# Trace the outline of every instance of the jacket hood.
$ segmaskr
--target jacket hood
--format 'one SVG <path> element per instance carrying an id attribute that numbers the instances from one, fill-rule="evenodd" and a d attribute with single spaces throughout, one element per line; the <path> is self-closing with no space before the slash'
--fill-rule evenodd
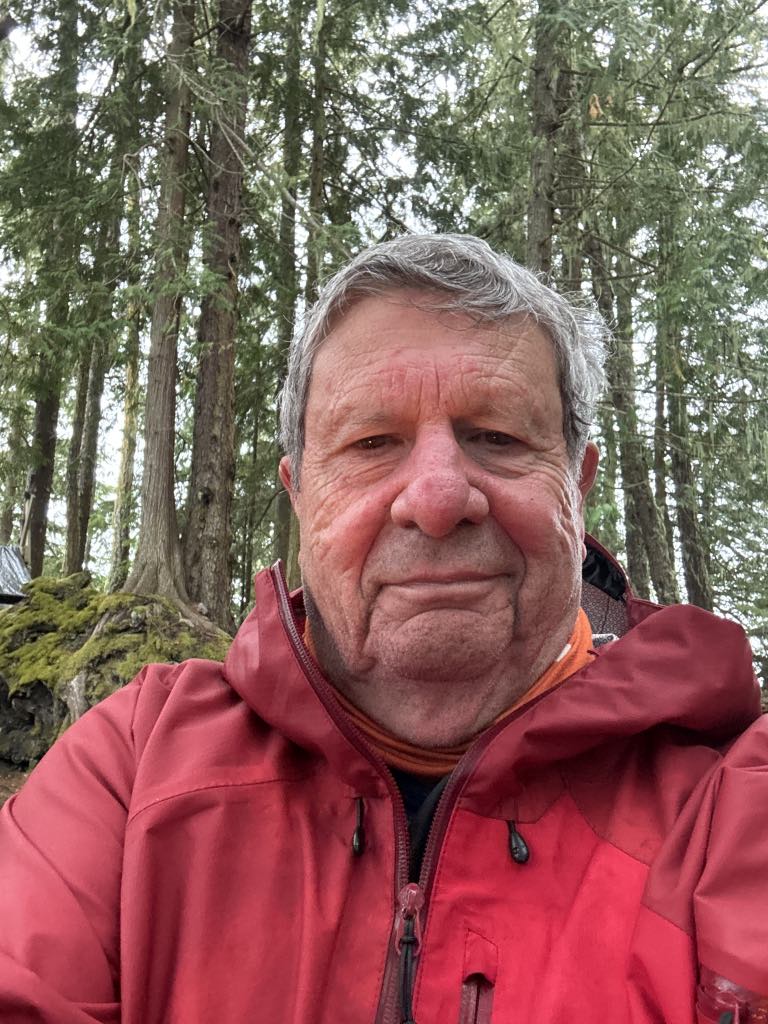
<path id="1" fill-rule="evenodd" d="M 606 551 L 590 539 L 585 571 L 583 604 L 597 633 L 611 633 L 620 637 L 599 647 L 596 659 L 565 681 L 482 735 L 465 757 L 474 764 L 462 794 L 480 799 L 489 786 L 499 797 L 499 778 L 508 778 L 511 797 L 522 778 L 549 765 L 578 756 L 596 746 L 665 726 L 688 732 L 687 741 L 720 747 L 737 736 L 760 715 L 759 692 L 747 638 L 741 627 L 691 605 L 661 607 L 634 598 L 621 569 Z M 324 678 L 302 642 L 303 608 L 300 591 L 290 596 L 280 565 L 260 573 L 255 580 L 256 606 L 239 631 L 227 656 L 224 672 L 230 684 L 254 711 L 294 744 L 330 762 L 335 771 L 360 795 L 380 794 L 386 786 L 383 764 L 337 703 L 332 685 Z"/>

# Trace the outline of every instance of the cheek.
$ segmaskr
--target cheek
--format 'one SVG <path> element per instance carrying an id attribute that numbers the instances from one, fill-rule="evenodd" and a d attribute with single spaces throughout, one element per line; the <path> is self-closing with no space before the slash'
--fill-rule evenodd
<path id="1" fill-rule="evenodd" d="M 378 535 L 389 520 L 390 497 L 384 494 L 382 489 L 368 489 L 363 493 L 339 485 L 335 490 L 328 489 L 303 496 L 301 506 L 298 510 L 303 536 L 311 539 L 302 553 L 302 562 L 305 572 L 310 573 L 322 566 L 323 586 L 327 590 L 329 578 L 337 580 L 341 577 L 348 577 L 350 585 L 356 586 L 359 582 L 365 560 Z"/>
<path id="2" fill-rule="evenodd" d="M 564 553 L 580 550 L 581 536 L 581 517 L 570 488 L 566 484 L 549 480 L 537 480 L 530 475 L 515 481 L 513 485 L 497 488 L 494 494 L 489 496 L 492 514 L 505 532 L 528 558 L 548 560 L 556 556 L 562 559 Z"/>

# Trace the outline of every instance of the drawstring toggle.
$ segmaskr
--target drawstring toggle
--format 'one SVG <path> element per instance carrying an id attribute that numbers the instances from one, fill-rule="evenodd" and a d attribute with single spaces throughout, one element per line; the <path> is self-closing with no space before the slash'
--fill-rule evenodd
<path id="1" fill-rule="evenodd" d="M 509 846 L 510 854 L 514 862 L 521 865 L 527 863 L 530 857 L 530 851 L 528 846 L 523 837 L 517 829 L 514 821 L 508 821 L 509 837 Z"/>

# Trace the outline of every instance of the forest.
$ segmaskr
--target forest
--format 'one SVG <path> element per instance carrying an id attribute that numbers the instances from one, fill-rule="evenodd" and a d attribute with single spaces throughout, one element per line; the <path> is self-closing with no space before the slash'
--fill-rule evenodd
<path id="1" fill-rule="evenodd" d="M 463 0 L 179 0 L 146 5 L 142 0 L 15 0 L 0 16 L 0 545 L 19 544 L 34 578 L 57 579 L 88 571 L 90 584 L 103 594 L 160 595 L 230 633 L 249 611 L 253 573 L 281 557 L 296 581 L 299 537 L 277 474 L 276 403 L 290 338 L 325 277 L 366 244 L 410 231 L 470 231 L 598 307 L 615 332 L 595 437 L 602 452 L 601 472 L 587 511 L 587 528 L 625 562 L 636 593 L 664 602 L 686 601 L 739 620 L 750 633 L 762 678 L 768 669 L 768 76 L 768 3 L 736 0 Z"/>

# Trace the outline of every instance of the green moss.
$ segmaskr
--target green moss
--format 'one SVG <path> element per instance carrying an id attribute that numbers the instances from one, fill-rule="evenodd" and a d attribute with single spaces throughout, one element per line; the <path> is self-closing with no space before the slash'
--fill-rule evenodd
<path id="1" fill-rule="evenodd" d="M 27 585 L 25 600 L 0 613 L 0 757 L 19 762 L 40 756 L 70 721 L 71 694 L 67 687 L 77 675 L 82 680 L 85 703 L 90 707 L 132 679 L 147 664 L 153 662 L 179 662 L 191 657 L 223 659 L 231 638 L 199 630 L 174 603 L 156 596 L 146 597 L 121 593 L 105 595 L 91 587 L 88 574 L 82 573 L 62 579 L 40 578 Z M 13 749 L 3 749 L 3 736 L 13 736 Z"/>

